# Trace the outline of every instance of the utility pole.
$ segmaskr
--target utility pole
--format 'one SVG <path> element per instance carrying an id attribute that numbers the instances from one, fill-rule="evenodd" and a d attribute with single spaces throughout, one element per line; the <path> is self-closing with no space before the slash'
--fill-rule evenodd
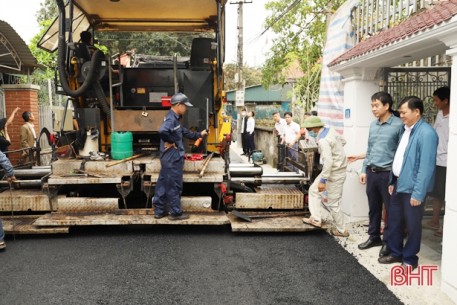
<path id="1" fill-rule="evenodd" d="M 237 62 L 235 78 L 236 88 L 236 107 L 244 107 L 244 89 L 243 66 L 243 5 L 252 3 L 252 0 L 237 0 L 239 1 L 234 1 L 229 4 L 238 4 L 237 15 L 238 15 L 237 22 L 238 37 L 237 48 Z"/>
<path id="2" fill-rule="evenodd" d="M 237 72 L 236 77 L 237 77 L 236 81 L 237 85 L 237 91 L 244 91 L 243 84 L 243 77 L 242 73 L 243 67 L 243 5 L 243 1 L 238 2 L 238 10 L 237 27 L 238 33 L 237 56 Z M 241 105 L 239 106 L 243 106 L 245 105 Z M 244 98 L 243 101 L 244 103 Z"/>
<path id="3" fill-rule="evenodd" d="M 252 3 L 252 1 L 246 0 L 240 0 L 236 1 L 230 2 L 230 4 L 238 4 L 237 15 L 238 15 L 237 22 L 238 41 L 237 46 L 237 61 L 235 78 L 236 88 L 235 101 L 235 105 L 237 109 L 237 131 L 238 139 L 241 139 L 241 116 L 240 114 L 245 105 L 244 104 L 244 98 L 245 92 L 244 88 L 243 67 L 243 5 L 245 4 Z M 240 146 L 242 141 L 237 141 Z"/>

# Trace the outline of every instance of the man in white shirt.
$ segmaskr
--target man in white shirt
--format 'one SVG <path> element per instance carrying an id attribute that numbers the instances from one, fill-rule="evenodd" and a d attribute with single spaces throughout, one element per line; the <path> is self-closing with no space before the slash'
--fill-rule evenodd
<path id="1" fill-rule="evenodd" d="M 284 130 L 286 123 L 285 119 L 281 118 L 279 112 L 274 112 L 273 114 L 273 118 L 275 122 L 275 133 L 278 137 L 278 142 L 281 143 L 284 135 Z"/>
<path id="2" fill-rule="evenodd" d="M 247 115 L 247 111 L 244 107 L 241 113 L 241 142 L 243 153 L 240 155 L 247 155 L 248 153 L 249 148 L 248 141 L 248 134 L 246 130 L 247 128 L 247 122 L 248 118 Z"/>
<path id="3" fill-rule="evenodd" d="M 285 112 L 284 116 L 286 123 L 284 126 L 284 136 L 281 143 L 286 145 L 287 151 L 286 155 L 292 159 L 292 160 L 297 161 L 298 159 L 298 141 L 301 137 L 299 124 L 293 121 L 291 112 Z M 294 166 L 291 167 L 295 170 L 297 169 Z"/>
<path id="4" fill-rule="evenodd" d="M 449 134 L 450 89 L 449 87 L 440 87 L 433 94 L 433 99 L 438 111 L 435 122 L 434 127 L 438 135 L 439 142 L 438 144 L 436 162 L 436 168 L 435 181 L 433 190 L 430 194 L 433 210 L 432 219 L 425 224 L 424 228 L 436 230 L 438 231 L 434 234 L 442 237 L 442 230 L 440 224 L 440 219 L 441 209 L 445 201 L 445 194 L 447 167 L 447 157 Z"/>
<path id="5" fill-rule="evenodd" d="M 255 123 L 254 114 L 255 116 L 254 112 L 251 111 L 247 113 L 247 123 L 246 132 L 247 142 L 248 152 L 248 156 L 252 155 L 252 153 L 255 149 L 254 136 Z"/>

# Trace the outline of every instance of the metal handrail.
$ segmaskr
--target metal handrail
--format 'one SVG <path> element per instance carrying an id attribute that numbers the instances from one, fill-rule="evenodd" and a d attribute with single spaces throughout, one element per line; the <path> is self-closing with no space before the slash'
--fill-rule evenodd
<path id="1" fill-rule="evenodd" d="M 395 0 L 391 1 L 379 0 L 362 0 L 354 9 L 352 22 L 356 33 L 357 43 L 358 43 L 384 30 L 392 27 L 423 9 L 432 7 L 436 1 L 432 0 Z"/>

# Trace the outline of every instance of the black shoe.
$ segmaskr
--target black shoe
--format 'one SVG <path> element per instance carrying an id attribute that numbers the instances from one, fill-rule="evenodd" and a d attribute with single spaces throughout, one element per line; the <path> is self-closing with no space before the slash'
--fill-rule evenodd
<path id="1" fill-rule="evenodd" d="M 381 248 L 379 253 L 379 257 L 388 256 L 390 254 L 390 250 L 387 245 L 387 243 L 383 242 L 383 244 Z"/>
<path id="2" fill-rule="evenodd" d="M 418 264 L 411 265 L 406 263 L 402 263 L 401 265 L 404 269 L 408 269 L 406 268 L 411 267 L 411 271 L 415 270 L 418 266 Z"/>
<path id="3" fill-rule="evenodd" d="M 371 239 L 369 238 L 368 240 L 363 243 L 359 244 L 358 247 L 361 250 L 369 249 L 370 248 L 380 246 L 382 245 L 382 242 L 380 238 L 378 237 L 379 238 Z"/>
<path id="4" fill-rule="evenodd" d="M 242 153 L 241 156 L 245 156 L 246 154 L 247 153 Z"/>
<path id="5" fill-rule="evenodd" d="M 169 215 L 167 214 L 169 213 L 166 212 L 162 213 L 154 214 L 154 218 L 156 219 L 160 219 L 165 217 Z"/>
<path id="6" fill-rule="evenodd" d="M 189 218 L 189 215 L 183 213 L 181 214 L 170 214 L 168 217 L 168 219 L 172 221 L 179 220 L 184 220 Z"/>
<path id="7" fill-rule="evenodd" d="M 402 262 L 402 258 L 393 256 L 392 255 L 389 255 L 381 257 L 378 260 L 379 263 L 383 264 L 400 263 Z"/>

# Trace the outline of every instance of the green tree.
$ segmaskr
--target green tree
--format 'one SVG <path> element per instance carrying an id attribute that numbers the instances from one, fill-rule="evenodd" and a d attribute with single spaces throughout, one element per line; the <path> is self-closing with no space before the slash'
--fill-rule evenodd
<path id="1" fill-rule="evenodd" d="M 44 21 L 51 20 L 53 20 L 58 14 L 58 10 L 57 5 L 55 0 L 46 0 L 40 4 L 40 8 L 36 15 L 37 17 L 37 21 L 40 23 Z"/>
<path id="2" fill-rule="evenodd" d="M 41 67 L 35 70 L 31 77 L 32 83 L 39 85 L 41 89 L 38 94 L 38 101 L 40 104 L 44 103 L 48 103 L 49 99 L 47 87 L 49 83 L 48 80 L 52 80 L 51 85 L 53 86 L 50 91 L 55 92 L 53 80 L 54 80 L 54 73 L 57 63 L 57 52 L 51 53 L 39 48 L 37 45 L 39 41 L 57 15 L 57 7 L 54 0 L 46 0 L 40 4 L 42 5 L 36 15 L 39 26 L 38 32 L 32 39 L 29 48 L 33 56 L 36 58 L 37 62 Z"/>
<path id="3" fill-rule="evenodd" d="M 257 68 L 252 68 L 247 66 L 243 66 L 243 76 L 245 80 L 245 86 L 248 87 L 261 84 L 261 69 Z M 225 90 L 232 90 L 236 89 L 235 77 L 236 71 L 236 64 L 225 64 L 224 67 L 224 81 L 225 87 L 224 85 Z"/>
<path id="4" fill-rule="evenodd" d="M 296 81 L 294 86 L 295 104 L 292 109 L 298 108 L 302 111 L 308 111 L 314 104 L 318 97 L 322 55 L 325 39 L 327 19 L 345 0 L 338 0 L 331 1 L 325 0 L 306 1 L 294 0 L 275 0 L 267 3 L 266 8 L 271 11 L 271 15 L 266 21 L 266 26 L 276 34 L 270 54 L 263 68 L 262 75 L 262 83 L 266 88 L 273 84 L 282 84 L 288 81 L 287 71 L 293 62 L 298 61 L 304 75 Z"/>
<path id="5" fill-rule="evenodd" d="M 110 54 L 123 53 L 127 51 L 135 49 L 137 54 L 143 54 L 157 56 L 173 56 L 175 53 L 179 56 L 190 56 L 192 40 L 196 37 L 211 37 L 211 34 L 208 35 L 183 33 L 165 33 L 161 32 L 157 33 L 133 32 L 123 32 L 119 33 L 105 32 L 97 32 L 95 38 L 98 42 L 99 45 L 105 46 Z"/>

